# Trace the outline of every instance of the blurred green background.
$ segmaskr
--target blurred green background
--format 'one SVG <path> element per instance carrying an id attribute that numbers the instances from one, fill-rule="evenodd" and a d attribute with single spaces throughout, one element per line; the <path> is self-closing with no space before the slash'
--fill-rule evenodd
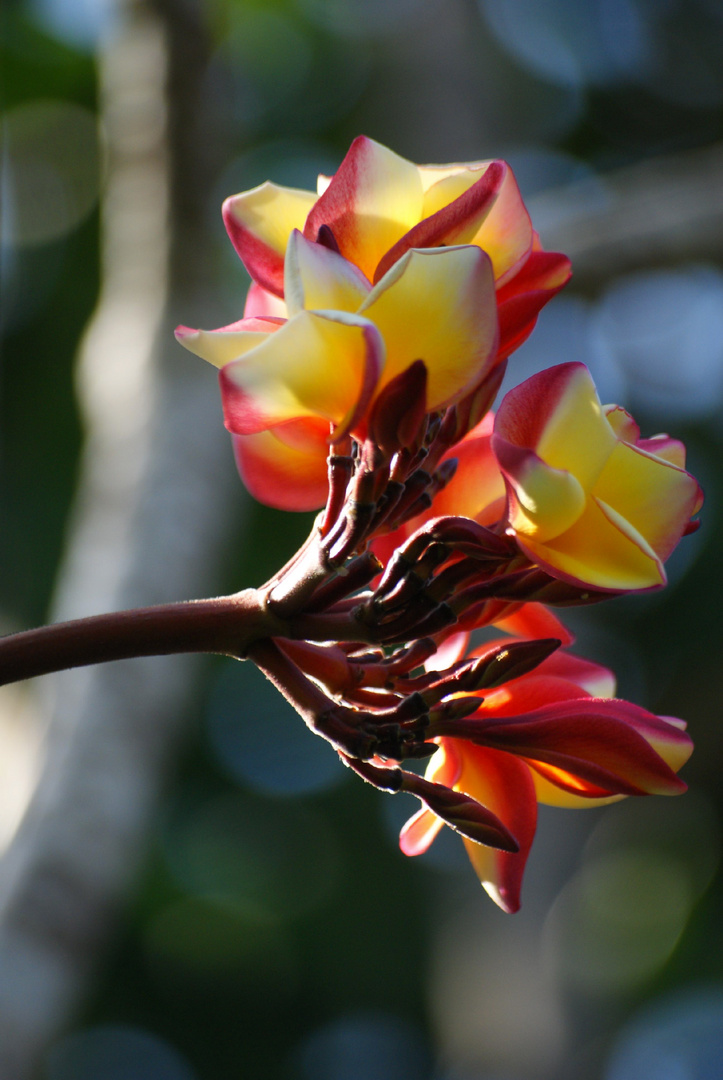
<path id="1" fill-rule="evenodd" d="M 723 1075 L 723 934 L 720 917 L 721 733 L 723 564 L 719 556 L 723 379 L 723 168 L 715 169 L 723 133 L 723 5 L 717 0 L 292 0 L 205 0 L 200 10 L 210 49 L 198 91 L 198 113 L 214 119 L 195 134 L 197 155 L 206 167 L 196 210 L 211 243 L 216 312 L 183 312 L 188 324 L 220 325 L 240 318 L 247 277 L 222 229 L 222 197 L 269 179 L 313 189 L 317 172 L 333 172 L 355 134 L 366 133 L 419 163 L 505 157 L 512 163 L 546 247 L 569 234 L 580 252 L 580 274 L 543 314 L 533 338 L 511 359 L 508 385 L 549 364 L 573 359 L 588 362 L 604 398 L 627 405 L 647 435 L 664 429 L 684 439 L 707 495 L 702 528 L 672 559 L 665 594 L 617 601 L 570 617 L 580 652 L 616 668 L 622 697 L 688 720 L 698 750 L 684 774 L 692 790 L 683 799 L 627 801 L 598 812 L 543 811 L 518 916 L 505 916 L 485 897 L 453 836 L 443 836 L 423 858 L 408 860 L 396 848 L 397 829 L 415 806 L 355 783 L 248 664 L 210 660 L 189 708 L 187 735 L 147 835 L 144 863 L 81 1001 L 37 1065 L 42 1080 L 656 1080 L 715 1080 Z M 2 22 L 1 431 L 0 625 L 5 633 L 46 619 L 78 473 L 83 426 L 74 391 L 74 360 L 101 285 L 99 204 L 105 191 L 105 151 L 97 126 L 97 56 L 111 47 L 125 15 L 112 0 L 6 0 Z M 238 526 L 220 575 L 227 591 L 262 582 L 292 553 L 311 521 L 253 505 L 237 482 Z M 13 802 L 0 800 L 0 845 L 8 845 L 32 785 Z M 30 753 L 10 721 L 0 728 L 7 773 Z M 168 26 L 184 17 L 181 2 L 164 6 Z M 626 220 L 626 192 L 637 210 Z"/>

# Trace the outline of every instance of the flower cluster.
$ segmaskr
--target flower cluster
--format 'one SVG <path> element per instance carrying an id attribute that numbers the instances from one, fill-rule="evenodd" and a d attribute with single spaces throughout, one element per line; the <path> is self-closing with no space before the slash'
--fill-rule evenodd
<path id="1" fill-rule="evenodd" d="M 253 280 L 242 320 L 218 330 L 177 329 L 179 342 L 219 368 L 225 419 L 246 486 L 264 502 L 290 511 L 323 507 L 306 545 L 263 589 L 277 632 L 247 650 L 314 730 L 333 743 L 344 762 L 377 788 L 416 794 L 423 806 L 401 832 L 402 851 L 416 855 L 446 823 L 461 834 L 479 879 L 504 910 L 516 910 L 539 801 L 559 806 L 593 806 L 629 795 L 678 793 L 686 787 L 676 774 L 692 749 L 682 723 L 615 698 L 613 673 L 568 651 L 573 639 L 551 607 L 589 603 L 622 593 L 660 588 L 665 582 L 664 561 L 695 521 L 701 490 L 684 467 L 684 447 L 666 435 L 645 439 L 623 408 L 602 405 L 584 364 L 562 363 L 518 385 L 490 412 L 510 354 L 530 334 L 540 309 L 569 279 L 568 259 L 542 249 L 509 166 L 500 161 L 418 167 L 369 139 L 357 138 L 334 177 L 319 177 L 318 194 L 266 184 L 226 200 L 223 216 L 231 239 Z M 430 757 L 425 777 L 400 763 Z"/>

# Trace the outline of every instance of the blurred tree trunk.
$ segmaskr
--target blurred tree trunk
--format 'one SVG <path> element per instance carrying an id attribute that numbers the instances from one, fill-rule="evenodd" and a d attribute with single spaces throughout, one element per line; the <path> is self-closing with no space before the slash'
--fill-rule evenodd
<path id="1" fill-rule="evenodd" d="M 175 345 L 172 328 L 201 310 L 212 325 L 214 314 L 212 257 L 204 217 L 217 126 L 202 110 L 208 47 L 199 4 L 181 0 L 126 0 L 119 2 L 120 28 L 99 58 L 101 114 L 108 141 L 108 175 L 102 211 L 102 281 L 99 301 L 81 349 L 78 386 L 87 433 L 77 496 L 53 616 L 58 619 L 212 593 L 219 584 L 213 577 L 242 494 L 221 422 L 214 374 Z M 5 1080 L 22 1080 L 36 1073 L 49 1042 L 77 1009 L 116 912 L 133 879 L 166 770 L 181 737 L 197 666 L 187 657 L 136 660 L 72 671 L 44 682 L 48 736 L 43 769 L 27 813 L 2 862 L 0 883 L 0 1076 Z"/>

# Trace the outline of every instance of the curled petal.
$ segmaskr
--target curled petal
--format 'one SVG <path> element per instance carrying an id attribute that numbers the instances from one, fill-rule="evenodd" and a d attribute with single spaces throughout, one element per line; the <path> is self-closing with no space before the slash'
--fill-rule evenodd
<path id="1" fill-rule="evenodd" d="M 476 384 L 493 363 L 497 337 L 497 323 L 494 290 L 489 260 L 479 249 L 471 247 L 408 251 L 374 288 L 360 308 L 358 313 L 374 321 L 386 342 L 387 360 L 380 387 L 387 383 L 416 360 L 423 360 L 428 372 L 427 407 L 431 412 L 460 398 L 465 390 Z"/>
<path id="2" fill-rule="evenodd" d="M 492 443 L 495 455 L 508 486 L 509 500 L 508 516 L 511 526 L 517 534 L 541 544 L 565 532 L 579 519 L 586 506 L 586 493 L 577 478 L 569 470 L 552 467 L 532 450 L 517 446 L 495 434 Z"/>
<path id="3" fill-rule="evenodd" d="M 308 214 L 315 202 L 315 195 L 311 192 L 283 187 L 267 182 L 254 189 L 225 199 L 222 211 L 227 232 L 237 252 L 254 281 L 277 296 L 283 297 L 284 254 L 289 236 L 294 228 L 302 229 Z"/>
<path id="4" fill-rule="evenodd" d="M 355 139 L 334 177 L 309 213 L 304 229 L 304 236 L 315 242 L 322 224 L 330 227 L 342 255 L 361 269 L 369 280 L 373 280 L 377 264 L 386 251 L 420 219 L 422 208 L 422 189 L 417 167 L 373 140 L 362 136 Z"/>
<path id="5" fill-rule="evenodd" d="M 524 264 L 510 280 L 498 290 L 498 308 L 500 327 L 499 359 L 505 358 L 525 341 L 534 327 L 539 312 L 552 297 L 564 287 L 571 275 L 571 266 L 568 257 L 557 253 L 533 250 Z"/>
<path id="6" fill-rule="evenodd" d="M 551 468 L 570 471 L 585 490 L 589 490 L 598 477 L 617 441 L 604 413 L 588 369 L 582 363 L 567 363 L 542 371 L 511 390 L 502 401 L 495 420 L 495 433 L 503 440 L 521 448 L 532 450 Z"/>
<path id="7" fill-rule="evenodd" d="M 285 267 L 285 298 L 291 316 L 302 310 L 327 309 L 352 312 L 358 309 L 370 291 L 371 286 L 359 269 L 337 253 L 307 239 L 296 229 L 291 235 L 286 252 Z"/>
<path id="8" fill-rule="evenodd" d="M 175 335 L 178 342 L 191 352 L 219 368 L 237 359 L 262 343 L 284 323 L 283 319 L 266 316 L 246 318 L 222 328 L 210 331 L 198 330 L 182 326 L 176 328 Z"/>
<path id="9" fill-rule="evenodd" d="M 486 216 L 491 212 L 499 193 L 508 167 L 503 162 L 491 162 L 479 169 L 463 169 L 438 181 L 432 188 L 425 192 L 421 221 L 412 228 L 386 253 L 377 266 L 374 281 L 378 281 L 402 255 L 412 248 L 430 248 L 471 243 Z"/>
<path id="10" fill-rule="evenodd" d="M 383 362 L 383 343 L 376 328 L 368 320 L 343 313 L 320 313 L 301 312 L 255 349 L 220 372 L 226 426 L 236 434 L 247 435 L 302 417 L 322 417 L 335 426 L 334 438 L 338 439 L 355 424 L 366 408 L 376 385 Z"/>
<path id="11" fill-rule="evenodd" d="M 563 534 L 543 544 L 529 537 L 518 536 L 518 543 L 522 551 L 534 562 L 557 578 L 577 586 L 589 585 L 596 589 L 614 592 L 660 588 L 667 581 L 661 560 L 644 539 L 626 526 L 619 517 L 614 519 L 611 510 L 593 499 L 588 501 L 583 513 L 575 524 Z"/>
<path id="12" fill-rule="evenodd" d="M 514 276 L 532 249 L 533 233 L 530 219 L 511 169 L 507 165 L 498 197 L 491 211 L 484 220 L 472 241 L 488 253 L 492 261 L 498 287 Z"/>
<path id="13" fill-rule="evenodd" d="M 700 504 L 700 487 L 690 474 L 663 458 L 620 441 L 615 447 L 592 490 L 593 495 L 607 505 L 613 505 L 616 512 L 645 538 L 660 559 L 666 559 L 678 543 L 693 513 L 697 512 Z"/>
<path id="14" fill-rule="evenodd" d="M 328 490 L 327 459 L 328 451 L 328 424 L 309 418 L 247 436 L 233 435 L 234 454 L 241 477 L 248 491 L 263 504 L 289 511 L 307 511 L 317 509 L 325 504 Z"/>

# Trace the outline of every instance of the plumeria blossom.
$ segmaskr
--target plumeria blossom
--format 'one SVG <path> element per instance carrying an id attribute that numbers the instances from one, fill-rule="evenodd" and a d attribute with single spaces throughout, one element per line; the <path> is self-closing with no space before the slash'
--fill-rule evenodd
<path id="1" fill-rule="evenodd" d="M 294 231 L 288 241 L 285 268 L 285 292 L 288 320 L 275 315 L 255 315 L 213 332 L 179 327 L 176 336 L 184 346 L 221 369 L 221 383 L 226 427 L 238 437 L 257 436 L 247 451 L 244 441 L 236 442 L 242 472 L 252 492 L 261 491 L 266 502 L 289 508 L 284 490 L 292 476 L 297 509 L 319 505 L 320 469 L 328 451 L 320 439 L 322 432 L 335 443 L 348 434 L 363 438 L 371 406 L 389 383 L 420 359 L 426 368 L 426 410 L 446 408 L 476 386 L 495 365 L 498 330 L 493 276 L 489 257 L 475 245 L 406 251 L 374 286 L 344 257 Z M 316 463 L 309 473 L 309 485 L 304 480 L 307 465 Z"/>
<path id="2" fill-rule="evenodd" d="M 702 495 L 696 480 L 684 470 L 685 450 L 681 443 L 663 434 L 644 440 L 631 416 L 617 405 L 602 406 L 588 369 L 581 363 L 566 363 L 536 374 L 506 394 L 497 413 L 491 444 L 507 486 L 509 529 L 528 558 L 560 580 L 610 592 L 659 588 L 667 581 L 663 564 L 685 532 L 692 530 L 691 519 L 701 507 Z"/>
<path id="3" fill-rule="evenodd" d="M 375 285 L 411 249 L 473 244 L 483 249 L 491 259 L 497 291 L 500 327 L 498 359 L 503 359 L 530 334 L 540 309 L 570 278 L 570 263 L 564 255 L 542 251 L 510 167 L 503 160 L 421 166 L 416 165 L 369 138 L 362 136 L 355 139 L 334 177 L 319 176 L 317 193 L 281 187 L 269 182 L 226 199 L 222 212 L 231 239 L 253 280 L 271 295 L 284 297 L 284 259 L 289 236 L 297 228 L 312 242 L 325 237 Z"/>
<path id="4" fill-rule="evenodd" d="M 333 178 L 321 178 L 317 194 L 265 185 L 225 201 L 224 216 L 229 234 L 253 279 L 242 320 L 214 331 L 177 328 L 181 344 L 219 368 L 225 420 L 247 488 L 265 503 L 293 511 L 325 506 L 302 549 L 256 593 L 252 606 L 262 630 L 243 650 L 294 705 L 308 727 L 335 747 L 342 762 L 380 790 L 413 793 L 423 806 L 402 831 L 400 843 L 407 855 L 425 850 L 444 823 L 461 835 L 481 882 L 503 910 L 517 910 L 525 864 L 535 833 L 538 804 L 587 808 L 634 795 L 679 793 L 686 787 L 676 774 L 692 750 L 682 722 L 616 699 L 613 673 L 567 652 L 574 639 L 549 605 L 592 603 L 608 595 L 660 587 L 665 581 L 664 561 L 693 523 L 702 493 L 685 467 L 684 447 L 666 435 L 645 439 L 623 408 L 602 405 L 585 365 L 569 362 L 532 377 L 507 394 L 494 417 L 490 410 L 510 353 L 530 332 L 540 309 L 570 276 L 565 256 L 542 251 L 510 169 L 503 161 L 419 167 L 366 138 L 359 138 Z M 214 619 L 214 647 L 239 656 L 235 597 L 229 642 Z M 489 627 L 506 636 L 470 651 L 472 632 Z M 425 777 L 403 763 L 430 757 Z"/>
<path id="5" fill-rule="evenodd" d="M 439 748 L 431 760 L 425 778 L 470 796 L 494 814 L 517 840 L 519 852 L 502 851 L 465 838 L 464 843 L 473 866 L 487 892 L 507 912 L 518 910 L 524 866 L 535 834 L 538 802 L 559 807 L 581 808 L 601 805 L 629 795 L 682 793 L 686 786 L 675 774 L 689 756 L 693 746 L 680 720 L 654 715 L 633 704 L 612 698 L 615 682 L 612 671 L 559 650 L 531 672 L 481 694 L 479 710 L 453 724 L 455 736 L 438 738 Z M 406 822 L 399 839 L 402 850 L 410 856 L 425 852 L 444 822 L 427 807 Z M 500 642 L 491 642 L 471 654 L 480 657 L 495 650 Z"/>

